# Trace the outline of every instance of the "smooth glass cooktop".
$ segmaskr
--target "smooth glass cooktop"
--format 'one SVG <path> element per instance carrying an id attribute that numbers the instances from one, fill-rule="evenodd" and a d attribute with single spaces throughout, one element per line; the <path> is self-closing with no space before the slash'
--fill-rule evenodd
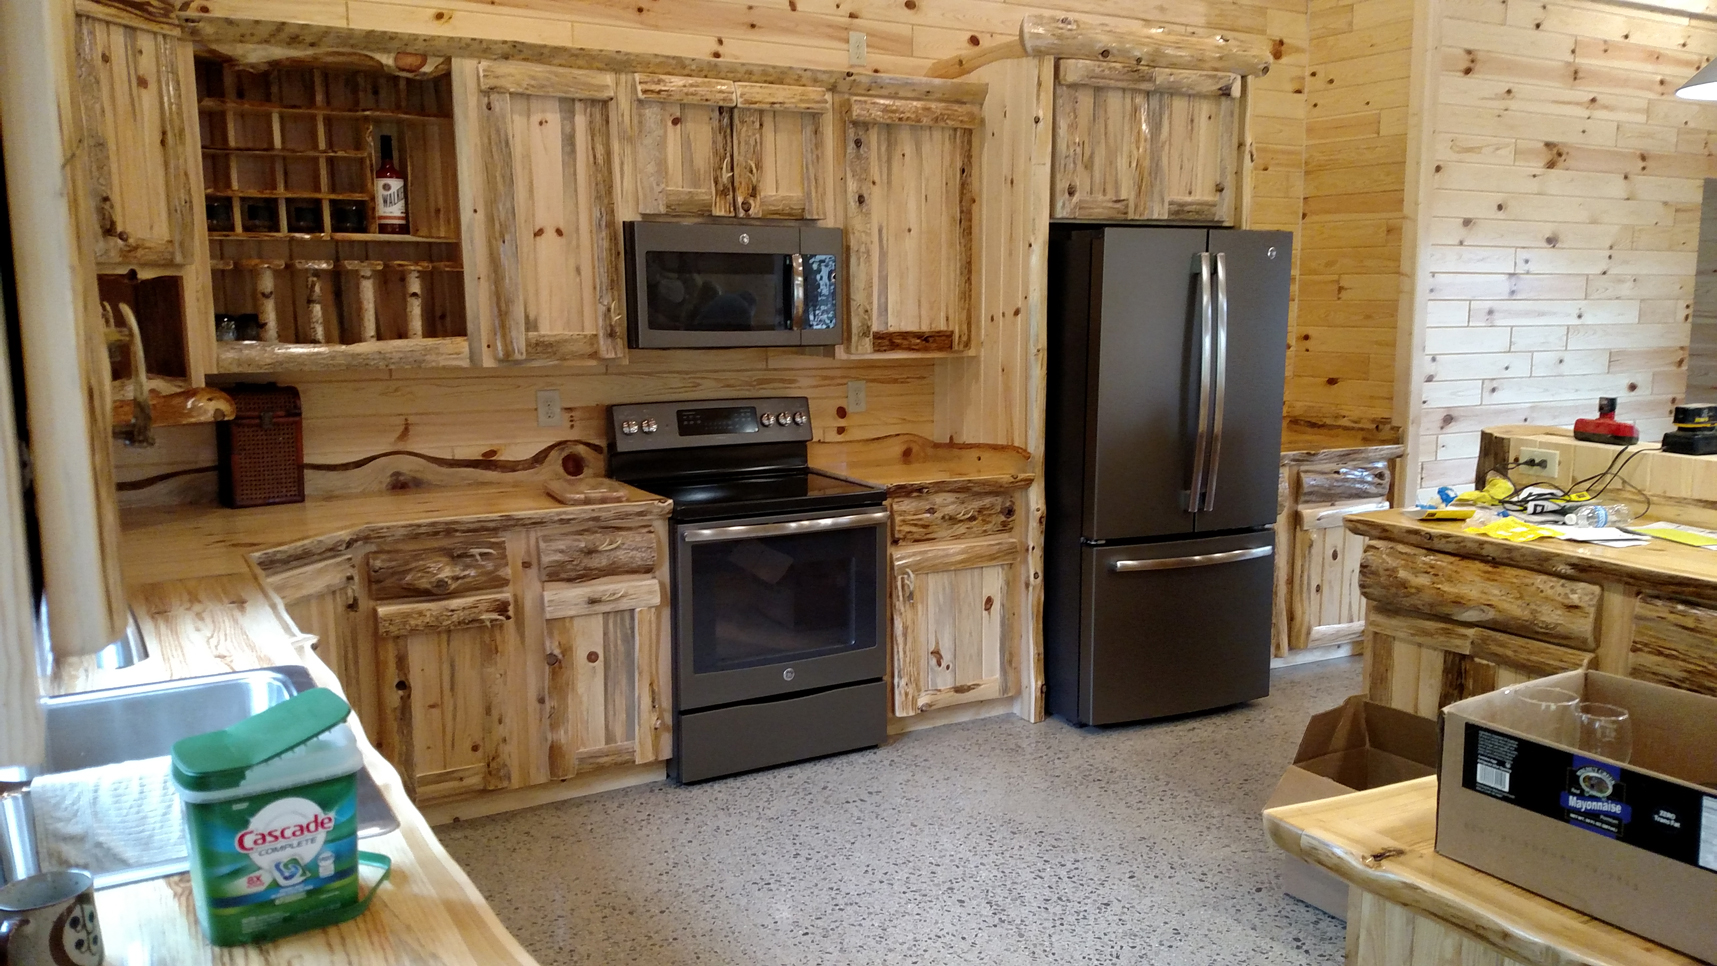
<path id="1" fill-rule="evenodd" d="M 675 501 L 674 518 L 683 520 L 753 515 L 807 509 L 881 504 L 887 493 L 878 487 L 850 482 L 812 470 L 749 475 L 730 475 L 687 479 L 663 478 L 631 480 L 632 485 Z"/>

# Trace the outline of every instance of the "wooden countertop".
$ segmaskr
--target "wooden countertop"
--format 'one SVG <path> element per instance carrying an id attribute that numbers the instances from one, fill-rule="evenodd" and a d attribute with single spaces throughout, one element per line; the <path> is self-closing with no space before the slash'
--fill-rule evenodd
<path id="1" fill-rule="evenodd" d="M 995 444 L 940 443 L 915 434 L 897 434 L 873 439 L 832 443 L 813 443 L 810 447 L 811 467 L 884 486 L 894 498 L 936 492 L 966 492 L 1027 487 L 1036 479 L 1030 454 L 1022 448 Z"/>
<path id="2" fill-rule="evenodd" d="M 600 522 L 613 519 L 665 516 L 671 508 L 670 501 L 627 486 L 627 502 L 570 507 L 547 496 L 541 484 L 496 483 L 406 490 L 372 494 L 314 497 L 302 503 L 234 510 L 207 504 L 132 508 L 122 511 L 121 562 L 128 586 L 248 572 L 247 557 L 255 556 L 264 569 L 287 565 L 295 555 L 307 558 L 380 536 L 451 535 L 466 529 L 494 530 L 510 525 Z"/>
<path id="3" fill-rule="evenodd" d="M 1281 443 L 1283 464 L 1317 462 L 1367 462 L 1397 458 L 1404 454 L 1404 447 L 1399 440 L 1399 431 L 1391 427 L 1329 425 L 1287 418 L 1284 422 Z"/>
<path id="4" fill-rule="evenodd" d="M 1520 961 L 1540 966 L 1696 966 L 1699 962 L 1435 853 L 1436 776 L 1342 796 L 1265 811 L 1264 822 L 1271 839 L 1286 852 L 1329 871 L 1356 887 L 1408 908 L 1421 915 L 1469 933 Z"/>
<path id="5" fill-rule="evenodd" d="M 365 849 L 390 855 L 394 872 L 366 913 L 345 924 L 296 935 L 258 946 L 215 948 L 204 941 L 197 919 L 187 874 L 100 891 L 96 898 L 111 962 L 212 966 L 254 966 L 268 962 L 349 966 L 411 963 L 431 966 L 534 966 L 535 961 L 507 932 L 477 889 L 439 843 L 405 792 L 398 773 L 365 739 L 361 743 L 366 766 L 401 822 L 396 832 L 361 840 Z M 125 670 L 100 671 L 87 661 L 63 662 L 50 686 L 56 692 L 93 689 L 282 664 L 304 664 L 320 685 L 339 691 L 341 685 L 327 667 L 301 643 L 272 596 L 248 572 L 132 586 L 130 597 L 151 649 L 151 658 Z M 354 714 L 348 722 L 361 737 L 363 732 Z"/>
<path id="6" fill-rule="evenodd" d="M 1348 530 L 1367 537 L 1394 541 L 1418 547 L 1593 582 L 1620 580 L 1655 591 L 1717 604 L 1717 552 L 1654 539 L 1648 545 L 1626 548 L 1607 548 L 1546 537 L 1522 544 L 1465 532 L 1466 521 L 1427 522 L 1408 519 L 1399 509 L 1349 515 L 1344 522 Z"/>

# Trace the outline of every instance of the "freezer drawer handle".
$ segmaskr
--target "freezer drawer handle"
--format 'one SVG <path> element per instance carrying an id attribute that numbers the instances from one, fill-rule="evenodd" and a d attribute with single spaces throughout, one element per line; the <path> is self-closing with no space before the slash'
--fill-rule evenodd
<path id="1" fill-rule="evenodd" d="M 1141 571 L 1178 569 L 1219 565 L 1267 557 L 1273 554 L 1273 545 L 1255 548 L 1171 558 L 1113 561 L 1108 568 L 1113 572 L 1121 573 Z"/>
<path id="2" fill-rule="evenodd" d="M 763 524 L 744 525 L 683 531 L 681 539 L 686 543 L 716 542 L 808 533 L 840 529 L 850 529 L 886 523 L 890 517 L 887 510 L 873 512 Z"/>

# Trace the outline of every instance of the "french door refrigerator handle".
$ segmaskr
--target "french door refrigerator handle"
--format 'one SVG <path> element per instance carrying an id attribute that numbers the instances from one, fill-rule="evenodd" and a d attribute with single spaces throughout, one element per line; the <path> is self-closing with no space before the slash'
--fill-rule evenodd
<path id="1" fill-rule="evenodd" d="M 742 525 L 682 531 L 681 540 L 686 543 L 698 543 L 727 541 L 855 528 L 885 523 L 889 520 L 889 511 L 880 510 L 871 512 L 762 524 Z"/>
<path id="2" fill-rule="evenodd" d="M 1215 254 L 1216 280 L 1215 372 L 1213 413 L 1211 421 L 1208 470 L 1205 476 L 1205 490 L 1201 510 L 1214 511 L 1226 395 L 1226 360 L 1228 344 L 1228 308 L 1226 255 L 1220 252 Z"/>
<path id="3" fill-rule="evenodd" d="M 1273 554 L 1273 546 L 1268 545 L 1254 548 L 1170 558 L 1113 561 L 1108 567 L 1111 572 L 1119 573 L 1190 568 L 1218 565 L 1262 558 Z"/>
<path id="4" fill-rule="evenodd" d="M 1211 272 L 1211 254 L 1202 251 L 1199 255 L 1200 271 L 1200 305 L 1201 341 L 1199 385 L 1198 426 L 1195 442 L 1192 472 L 1187 509 L 1196 512 L 1204 501 L 1207 465 L 1209 461 L 1209 428 L 1212 403 L 1213 319 Z"/>

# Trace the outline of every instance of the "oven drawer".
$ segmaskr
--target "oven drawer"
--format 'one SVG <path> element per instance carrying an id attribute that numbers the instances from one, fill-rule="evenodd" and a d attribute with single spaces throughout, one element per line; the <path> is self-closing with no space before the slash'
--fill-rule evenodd
<path id="1" fill-rule="evenodd" d="M 885 741 L 887 688 L 880 680 L 805 695 L 680 715 L 675 728 L 676 751 L 669 767 L 670 777 L 681 782 L 693 782 L 873 746 Z"/>

